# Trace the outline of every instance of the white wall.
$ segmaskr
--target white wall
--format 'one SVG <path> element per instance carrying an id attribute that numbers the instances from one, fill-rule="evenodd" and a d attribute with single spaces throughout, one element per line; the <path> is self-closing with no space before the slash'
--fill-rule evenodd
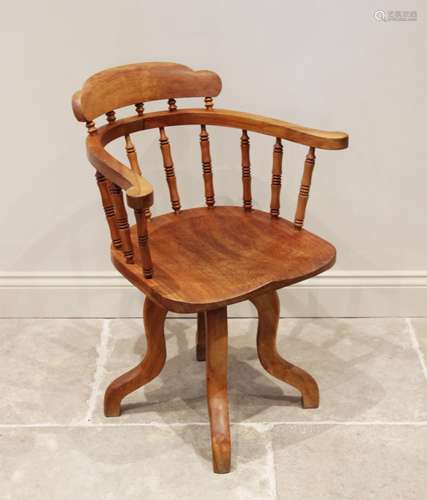
<path id="1" fill-rule="evenodd" d="M 334 243 L 338 249 L 337 271 L 350 279 L 345 284 L 351 289 L 353 276 L 370 278 L 399 276 L 392 284 L 412 287 L 415 276 L 419 301 L 427 299 L 426 155 L 427 78 L 426 59 L 427 43 L 424 2 L 363 1 L 358 2 L 326 1 L 220 1 L 208 3 L 194 0 L 167 1 L 123 0 L 36 1 L 4 3 L 0 23 L 2 119 L 2 186 L 0 214 L 1 243 L 0 254 L 1 287 L 9 287 L 3 295 L 3 315 L 11 314 L 20 282 L 29 288 L 36 272 L 45 277 L 91 273 L 105 277 L 112 269 L 108 254 L 108 238 L 90 164 L 85 160 L 84 148 L 85 127 L 76 122 L 71 112 L 70 96 L 89 75 L 103 68 L 131 62 L 165 60 L 181 62 L 197 69 L 212 69 L 222 75 L 223 92 L 216 100 L 217 106 L 251 111 L 318 128 L 348 131 L 351 147 L 344 151 L 319 151 L 306 226 Z M 211 129 L 211 141 L 218 202 L 240 203 L 239 131 Z M 170 130 L 177 175 L 184 207 L 202 203 L 203 190 L 196 128 Z M 169 209 L 156 135 L 150 132 L 138 140 L 144 174 L 156 185 L 156 213 Z M 252 137 L 252 157 L 256 205 L 268 207 L 272 138 Z M 305 150 L 301 145 L 285 144 L 283 214 L 292 218 Z M 417 22 L 377 22 L 372 15 L 376 9 L 418 10 Z M 393 301 L 396 314 L 403 314 L 412 292 Z M 350 299 L 345 310 L 352 315 Z M 157 106 L 146 104 L 147 111 Z"/>

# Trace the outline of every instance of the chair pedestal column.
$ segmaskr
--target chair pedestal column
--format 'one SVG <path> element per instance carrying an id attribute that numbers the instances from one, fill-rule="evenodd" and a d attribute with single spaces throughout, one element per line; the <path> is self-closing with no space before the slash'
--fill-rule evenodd
<path id="1" fill-rule="evenodd" d="M 228 404 L 227 375 L 228 341 L 227 316 L 227 307 L 206 312 L 206 367 L 207 399 L 210 423 L 212 452 L 213 460 L 213 468 L 215 473 L 226 473 L 230 471 L 231 446 Z"/>

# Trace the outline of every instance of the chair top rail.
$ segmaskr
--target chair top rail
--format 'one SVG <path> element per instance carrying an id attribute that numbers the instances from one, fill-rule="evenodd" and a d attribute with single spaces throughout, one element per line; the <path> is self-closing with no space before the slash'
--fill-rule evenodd
<path id="1" fill-rule="evenodd" d="M 215 97 L 220 93 L 222 85 L 221 79 L 216 73 L 206 70 L 195 71 L 185 65 L 169 62 L 148 62 L 144 63 L 124 65 L 100 71 L 87 79 L 82 88 L 73 95 L 72 102 L 73 111 L 78 121 L 88 122 L 108 112 L 130 105 L 152 101 L 174 98 L 205 97 Z"/>

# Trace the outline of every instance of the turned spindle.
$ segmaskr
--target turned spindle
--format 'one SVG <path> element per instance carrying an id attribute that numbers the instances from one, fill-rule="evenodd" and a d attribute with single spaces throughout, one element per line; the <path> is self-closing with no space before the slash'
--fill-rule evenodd
<path id="1" fill-rule="evenodd" d="M 206 110 L 212 110 L 214 103 L 213 98 L 211 97 L 205 97 L 204 100 Z"/>
<path id="2" fill-rule="evenodd" d="M 100 192 L 102 203 L 106 218 L 109 228 L 113 245 L 115 248 L 120 249 L 121 247 L 121 241 L 119 232 L 118 228 L 116 224 L 114 207 L 111 198 L 108 187 L 107 180 L 101 172 L 97 171 L 95 175 L 97 184 Z"/>
<path id="3" fill-rule="evenodd" d="M 279 217 L 280 207 L 280 199 L 281 183 L 282 169 L 283 147 L 280 138 L 276 138 L 276 142 L 274 146 L 273 155 L 272 179 L 271 186 L 271 199 L 270 210 L 271 216 L 275 217 Z"/>
<path id="4" fill-rule="evenodd" d="M 98 133 L 97 132 L 96 126 L 94 121 L 87 121 L 86 123 L 86 127 L 90 136 L 91 135 Z"/>
<path id="5" fill-rule="evenodd" d="M 206 129 L 206 125 L 201 125 L 200 140 L 201 153 L 201 157 L 203 169 L 203 177 L 204 181 L 205 195 L 206 205 L 209 207 L 213 207 L 215 203 L 212 169 L 209 139 L 209 135 Z"/>
<path id="6" fill-rule="evenodd" d="M 149 247 L 148 240 L 147 219 L 145 214 L 145 210 L 141 209 L 136 209 L 134 210 L 137 228 L 138 239 L 138 243 L 141 259 L 143 273 L 144 277 L 148 279 L 152 278 L 153 274 L 153 268 L 150 250 Z"/>
<path id="7" fill-rule="evenodd" d="M 135 175 L 140 176 L 141 172 L 139 164 L 134 145 L 131 139 L 129 134 L 125 135 L 126 150 L 127 156 L 132 170 Z"/>
<path id="8" fill-rule="evenodd" d="M 106 113 L 106 118 L 108 123 L 113 123 L 116 119 L 115 111 L 110 111 Z"/>
<path id="9" fill-rule="evenodd" d="M 164 127 L 159 127 L 160 135 L 160 147 L 163 159 L 164 168 L 168 185 L 172 207 L 172 208 L 177 214 L 181 208 L 176 179 L 174 171 L 174 166 L 171 154 L 171 151 L 168 137 L 165 135 Z"/>
<path id="10" fill-rule="evenodd" d="M 302 228 L 304 221 L 306 208 L 308 201 L 311 182 L 314 167 L 315 163 L 315 148 L 310 147 L 304 163 L 304 170 L 303 174 L 298 198 L 298 202 L 296 211 L 295 215 L 294 224 L 295 228 L 300 229 Z"/>
<path id="11" fill-rule="evenodd" d="M 136 178 L 141 175 L 141 171 L 135 148 L 133 143 L 129 134 L 126 134 L 125 137 L 126 147 L 126 151 L 129 162 L 132 170 Z M 149 208 L 146 208 L 144 211 L 146 217 L 151 219 L 151 212 Z"/>
<path id="12" fill-rule="evenodd" d="M 243 195 L 243 205 L 245 210 L 252 210 L 251 178 L 250 165 L 250 146 L 249 137 L 246 130 L 242 130 L 241 143 L 242 173 Z"/>
<path id="13" fill-rule="evenodd" d="M 176 111 L 177 109 L 176 100 L 173 98 L 169 98 L 168 101 L 168 105 L 169 111 Z"/>
<path id="14" fill-rule="evenodd" d="M 119 230 L 122 244 L 121 247 L 127 263 L 133 263 L 134 261 L 133 250 L 130 236 L 130 232 L 127 215 L 123 199 L 122 189 L 117 185 L 113 183 L 110 183 L 109 189 L 114 208 L 116 222 Z"/>
<path id="15" fill-rule="evenodd" d="M 135 109 L 138 115 L 141 116 L 143 115 L 144 111 L 144 103 L 142 102 L 140 102 L 135 104 Z"/>

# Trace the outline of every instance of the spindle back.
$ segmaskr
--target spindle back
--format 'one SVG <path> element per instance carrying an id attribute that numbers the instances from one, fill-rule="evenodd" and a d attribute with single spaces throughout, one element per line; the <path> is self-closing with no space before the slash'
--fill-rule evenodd
<path id="1" fill-rule="evenodd" d="M 294 223 L 295 230 L 300 230 L 303 225 L 315 159 L 315 148 L 330 149 L 342 149 L 347 147 L 348 136 L 341 132 L 328 132 L 307 128 L 281 121 L 240 112 L 214 109 L 213 98 L 221 92 L 221 80 L 218 75 L 210 71 L 194 71 L 185 65 L 158 62 L 127 65 L 102 71 L 90 77 L 72 99 L 73 110 L 77 119 L 86 123 L 89 134 L 87 141 L 87 151 L 89 160 L 97 170 L 96 178 L 114 247 L 121 249 L 129 265 L 134 264 L 134 252 L 127 215 L 123 199 L 122 189 L 126 190 L 128 205 L 134 209 L 143 274 L 146 279 L 153 277 L 153 267 L 149 246 L 149 221 L 151 216 L 150 207 L 153 202 L 153 188 L 144 178 L 130 134 L 143 130 L 158 128 L 161 155 L 169 191 L 172 210 L 179 215 L 181 204 L 170 144 L 165 127 L 180 125 L 200 125 L 201 169 L 206 206 L 213 209 L 215 203 L 215 194 L 209 136 L 207 124 L 241 129 L 241 156 L 243 209 L 250 211 L 253 207 L 251 184 L 250 144 L 248 131 L 260 133 L 274 137 L 270 211 L 272 217 L 279 217 L 283 151 L 282 139 L 288 140 L 309 146 L 303 172 Z M 125 166 L 105 150 L 105 145 L 122 135 L 125 140 L 125 148 L 130 167 Z M 204 97 L 205 108 L 179 109 L 176 98 Z M 145 113 L 144 102 L 166 99 L 168 107 L 165 111 Z M 130 105 L 135 105 L 135 113 L 127 118 L 116 120 L 115 110 Z M 107 124 L 97 128 L 94 119 L 106 114 Z"/>

